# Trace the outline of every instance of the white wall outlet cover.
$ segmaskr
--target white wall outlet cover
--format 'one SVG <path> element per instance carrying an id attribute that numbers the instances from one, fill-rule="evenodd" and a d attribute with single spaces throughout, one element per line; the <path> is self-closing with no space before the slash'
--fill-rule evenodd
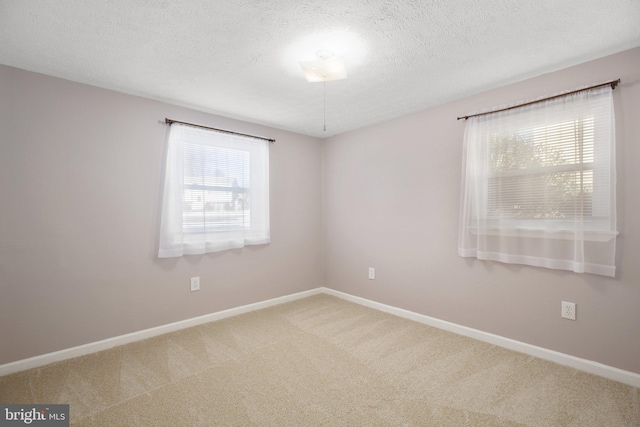
<path id="1" fill-rule="evenodd" d="M 576 320 L 576 304 L 571 302 L 562 301 L 561 308 L 561 317 L 567 319 L 572 320 Z"/>
<path id="2" fill-rule="evenodd" d="M 193 277 L 190 279 L 191 291 L 195 291 L 200 290 L 200 278 L 198 277 Z"/>
<path id="3" fill-rule="evenodd" d="M 371 267 L 370 266 L 368 273 L 368 277 L 370 280 L 374 280 L 375 278 L 375 268 Z"/>

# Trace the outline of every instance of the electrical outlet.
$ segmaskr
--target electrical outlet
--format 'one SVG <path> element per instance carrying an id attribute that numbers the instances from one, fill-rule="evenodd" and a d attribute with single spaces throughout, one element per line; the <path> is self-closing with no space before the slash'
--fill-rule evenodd
<path id="1" fill-rule="evenodd" d="M 368 273 L 368 277 L 370 280 L 374 280 L 375 278 L 375 268 L 371 267 L 369 267 Z"/>
<path id="2" fill-rule="evenodd" d="M 576 304 L 571 302 L 562 301 L 562 305 L 561 306 L 562 310 L 561 313 L 561 317 L 567 319 L 572 320 L 576 320 Z"/>
<path id="3" fill-rule="evenodd" d="M 191 291 L 196 291 L 200 290 L 200 278 L 198 277 L 193 277 L 190 279 Z"/>

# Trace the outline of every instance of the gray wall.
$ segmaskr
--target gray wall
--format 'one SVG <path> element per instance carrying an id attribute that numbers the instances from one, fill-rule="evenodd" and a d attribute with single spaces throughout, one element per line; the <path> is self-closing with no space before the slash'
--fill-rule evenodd
<path id="1" fill-rule="evenodd" d="M 634 372 L 640 373 L 640 198 L 638 173 L 640 157 L 640 49 L 632 50 L 493 90 L 436 108 L 331 138 L 325 143 L 323 169 L 325 260 L 325 282 L 327 287 L 430 316 Z M 614 92 L 617 123 L 618 195 L 618 215 L 617 276 L 613 279 L 598 276 L 461 258 L 457 254 L 457 237 L 464 121 L 456 121 L 456 117 L 497 106 L 565 91 L 583 85 L 597 83 L 622 78 L 622 84 Z M 561 300 L 577 302 L 577 322 L 560 319 Z M 367 267 L 376 267 L 376 281 L 367 280 Z"/>
<path id="2" fill-rule="evenodd" d="M 11 68 L 0 65 L 0 273 L 0 364 L 313 288 L 322 286 L 321 181 L 322 142 L 312 138 Z M 271 244 L 200 256 L 188 256 L 176 259 L 156 258 L 160 202 L 160 191 L 167 126 L 162 122 L 165 117 L 277 138 L 271 149 Z M 201 276 L 201 291 L 189 292 L 189 277 Z"/>
<path id="3" fill-rule="evenodd" d="M 0 266 L 0 364 L 325 285 L 341 291 L 543 347 L 640 373 L 640 197 L 636 185 L 640 145 L 640 48 L 497 89 L 433 109 L 321 141 L 316 139 L 2 66 L 0 66 Z M 616 279 L 461 258 L 456 254 L 463 122 L 454 120 L 458 115 L 619 77 L 624 83 L 614 92 L 618 134 L 618 205 L 619 231 Z M 221 253 L 160 260 L 156 256 L 164 141 L 167 129 L 164 117 L 274 137 L 278 142 L 271 146 L 271 212 L 272 244 Z M 577 302 L 577 322 L 560 319 L 560 300 Z M 202 291 L 189 293 L 189 276 L 201 276 Z M 367 280 L 367 267 L 376 267 L 376 281 Z"/>

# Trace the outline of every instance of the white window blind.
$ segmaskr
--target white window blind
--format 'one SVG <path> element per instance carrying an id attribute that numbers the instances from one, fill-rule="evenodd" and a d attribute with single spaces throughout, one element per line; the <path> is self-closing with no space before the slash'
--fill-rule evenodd
<path id="1" fill-rule="evenodd" d="M 174 123 L 170 129 L 166 164 L 160 237 L 159 257 L 175 257 L 187 254 L 202 254 L 270 242 L 269 217 L 269 142 L 254 138 L 235 135 Z"/>
<path id="2" fill-rule="evenodd" d="M 459 252 L 460 256 L 615 276 L 616 211 L 615 200 L 615 147 L 612 87 L 605 86 L 510 110 L 469 118 L 466 124 L 459 237 Z"/>

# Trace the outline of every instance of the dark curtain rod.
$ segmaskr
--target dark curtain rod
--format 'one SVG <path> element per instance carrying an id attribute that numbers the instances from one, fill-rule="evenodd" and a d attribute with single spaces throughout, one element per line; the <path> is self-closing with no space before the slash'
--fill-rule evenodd
<path id="1" fill-rule="evenodd" d="M 195 127 L 212 130 L 224 133 L 243 136 L 249 137 L 262 140 L 268 141 L 271 143 L 275 143 L 275 139 L 273 139 L 247 134 L 232 131 L 216 128 L 196 124 L 165 118 L 165 123 L 170 125 L 174 123 L 177 123 L 190 126 Z"/>
<path id="2" fill-rule="evenodd" d="M 610 85 L 612 90 L 622 81 L 619 79 L 600 84 L 577 90 L 566 93 L 545 98 L 501 109 L 475 114 L 459 117 L 457 117 L 457 121 L 463 119 L 467 120 L 468 118 L 480 116 L 493 113 L 507 111 L 513 109 L 522 107 L 545 101 L 562 97 L 592 89 Z"/>

